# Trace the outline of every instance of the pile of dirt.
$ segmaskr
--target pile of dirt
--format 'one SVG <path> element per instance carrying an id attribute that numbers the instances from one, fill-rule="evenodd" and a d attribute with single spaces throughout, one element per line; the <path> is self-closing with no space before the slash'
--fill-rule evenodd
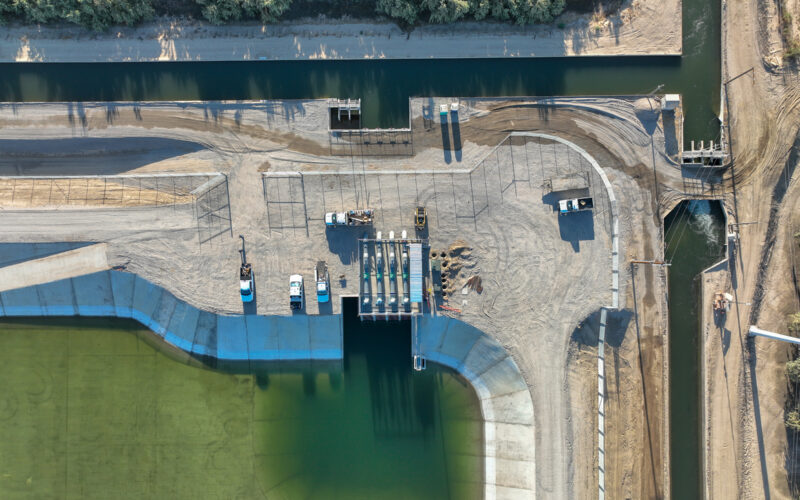
<path id="1" fill-rule="evenodd" d="M 441 259 L 441 270 L 442 296 L 445 301 L 453 295 L 458 295 L 465 287 L 482 293 L 483 289 L 478 267 L 470 246 L 462 240 L 458 240 L 450 245 L 446 251 L 438 252 L 432 252 L 432 258 Z"/>

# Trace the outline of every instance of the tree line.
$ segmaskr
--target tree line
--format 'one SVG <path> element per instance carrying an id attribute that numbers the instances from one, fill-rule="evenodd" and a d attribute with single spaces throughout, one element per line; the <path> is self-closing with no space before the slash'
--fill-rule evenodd
<path id="1" fill-rule="evenodd" d="M 566 0 L 376 0 L 375 10 L 377 14 L 386 16 L 406 27 L 421 23 L 443 24 L 465 19 L 483 19 L 488 18 L 520 24 L 543 23 L 549 22 L 564 10 Z M 31 24 L 43 24 L 61 22 L 73 23 L 97 31 L 103 31 L 114 25 L 124 25 L 131 26 L 150 19 L 155 15 L 154 0 L 0 0 L 0 23 L 16 20 Z M 220 24 L 242 20 L 258 20 L 265 23 L 276 22 L 289 7 L 292 0 L 185 0 L 197 6 L 206 20 L 214 24 Z"/>

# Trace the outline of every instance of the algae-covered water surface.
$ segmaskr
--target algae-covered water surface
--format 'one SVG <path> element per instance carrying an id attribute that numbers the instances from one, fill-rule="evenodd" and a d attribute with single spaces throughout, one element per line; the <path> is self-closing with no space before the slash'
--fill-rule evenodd
<path id="1" fill-rule="evenodd" d="M 482 494 L 482 422 L 475 392 L 454 372 L 431 364 L 423 374 L 410 370 L 408 324 L 360 323 L 358 319 L 345 317 L 345 360 L 331 364 L 239 366 L 209 369 L 163 353 L 148 331 L 133 321 L 81 318 L 0 320 L 0 378 L 5 383 L 0 400 L 0 498 L 216 498 L 323 499 L 479 498 Z"/>

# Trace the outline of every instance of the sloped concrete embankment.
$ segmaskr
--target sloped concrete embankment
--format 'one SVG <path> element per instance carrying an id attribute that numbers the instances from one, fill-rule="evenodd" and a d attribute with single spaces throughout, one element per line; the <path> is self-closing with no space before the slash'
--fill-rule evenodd
<path id="1" fill-rule="evenodd" d="M 418 320 L 419 350 L 428 360 L 453 368 L 463 375 L 475 389 L 480 402 L 484 425 L 485 467 L 485 498 L 527 499 L 535 497 L 535 442 L 533 405 L 528 387 L 515 362 L 500 344 L 480 330 L 459 320 L 442 316 L 435 317 L 423 316 Z"/>
<path id="2" fill-rule="evenodd" d="M 220 315 L 198 309 L 177 298 L 169 292 L 131 273 L 109 270 L 0 292 L 0 316 L 105 316 L 135 319 L 149 328 L 168 343 L 193 355 L 226 361 L 321 360 L 337 360 L 343 357 L 341 328 L 338 316 L 286 316 Z"/>

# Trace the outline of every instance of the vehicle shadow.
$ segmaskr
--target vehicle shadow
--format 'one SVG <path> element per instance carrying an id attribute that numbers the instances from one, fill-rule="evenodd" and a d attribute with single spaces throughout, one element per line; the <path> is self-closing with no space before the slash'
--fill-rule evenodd
<path id="1" fill-rule="evenodd" d="M 329 315 L 333 313 L 332 303 L 330 299 L 327 301 L 329 302 L 321 303 L 318 302 L 318 306 L 319 314 L 322 315 Z M 330 295 L 330 290 L 329 293 Z"/>
<path id="2" fill-rule="evenodd" d="M 449 136 L 448 122 L 448 118 L 446 114 L 440 116 L 441 127 L 442 143 L 442 147 L 444 158 L 445 163 L 449 164 L 452 162 L 451 147 Z"/>
<path id="3" fill-rule="evenodd" d="M 452 130 L 453 140 L 453 149 L 455 153 L 455 158 L 458 163 L 462 160 L 462 145 L 461 140 L 459 118 L 458 111 L 454 110 L 451 113 Z"/>
<path id="4" fill-rule="evenodd" d="M 592 210 L 582 211 L 583 212 L 570 213 L 566 215 L 558 215 L 558 223 L 561 240 L 570 242 L 574 252 L 580 252 L 580 241 L 595 240 L 595 235 Z"/>
<path id="5" fill-rule="evenodd" d="M 341 263 L 345 265 L 349 265 L 358 260 L 358 239 L 364 237 L 365 231 L 369 237 L 372 233 L 372 227 L 368 226 L 363 226 L 343 227 L 325 227 L 325 234 L 328 244 L 328 248 L 330 252 L 338 256 Z"/>
<path id="6" fill-rule="evenodd" d="M 257 290 L 257 286 L 254 279 L 253 286 L 253 300 L 250 302 L 243 302 L 243 314 L 248 315 L 257 315 L 257 303 L 258 299 Z"/>

